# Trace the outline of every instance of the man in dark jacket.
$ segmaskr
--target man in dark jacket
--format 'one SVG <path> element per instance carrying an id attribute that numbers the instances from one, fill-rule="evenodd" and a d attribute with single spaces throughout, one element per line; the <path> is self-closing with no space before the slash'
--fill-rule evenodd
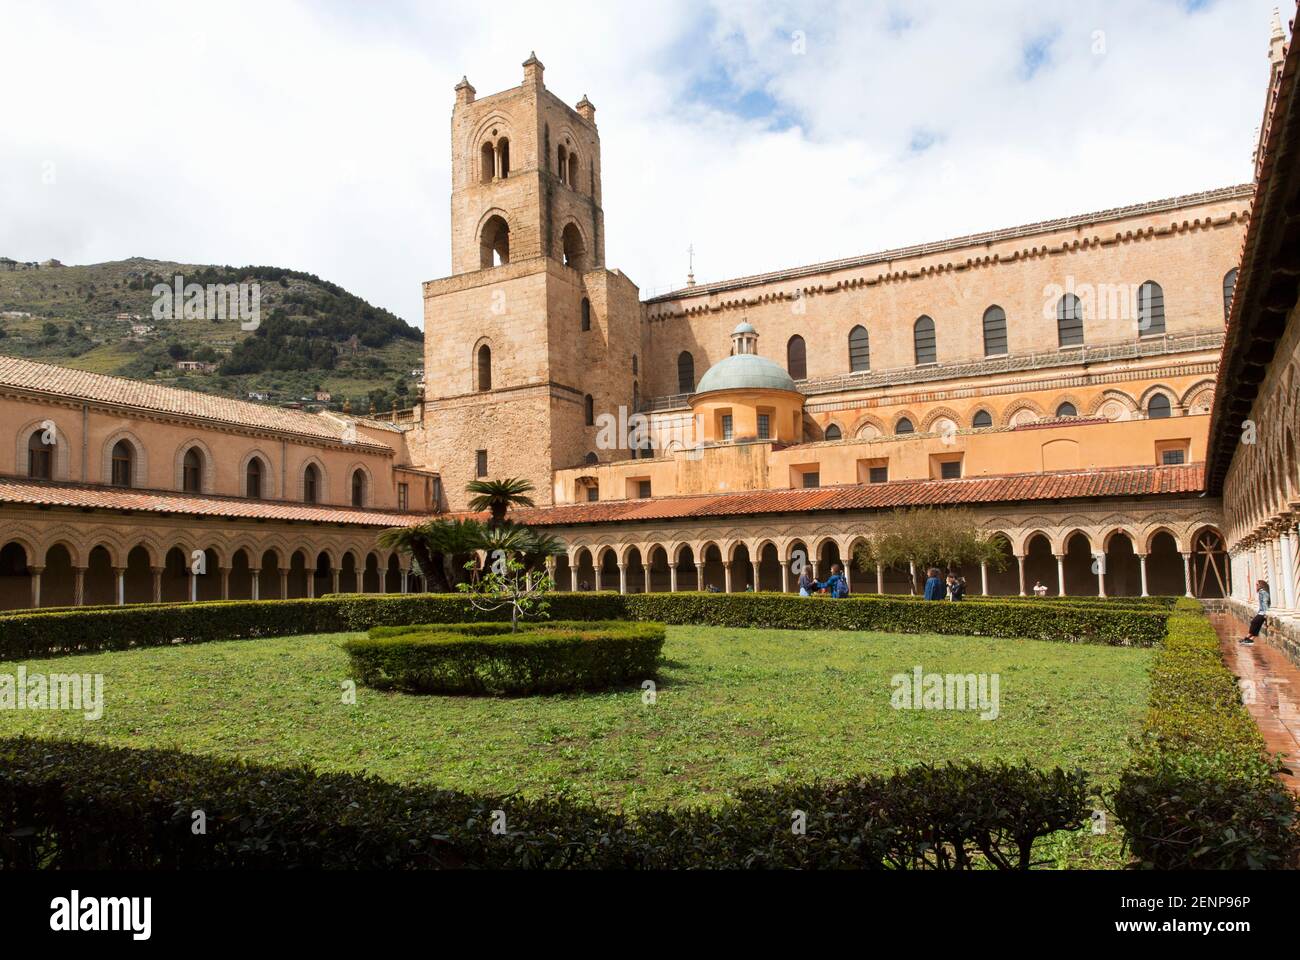
<path id="1" fill-rule="evenodd" d="M 937 568 L 930 568 L 928 572 L 928 577 L 925 588 L 924 595 L 924 600 L 941 600 L 945 599 L 946 592 L 944 582 Z"/>

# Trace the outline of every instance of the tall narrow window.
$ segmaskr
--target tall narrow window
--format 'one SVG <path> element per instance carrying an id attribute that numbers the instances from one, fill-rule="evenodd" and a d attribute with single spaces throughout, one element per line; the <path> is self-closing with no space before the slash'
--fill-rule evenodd
<path id="1" fill-rule="evenodd" d="M 1138 336 L 1153 336 L 1165 334 L 1166 330 L 1164 296 L 1160 285 L 1152 281 L 1147 281 L 1140 286 L 1138 294 Z"/>
<path id="2" fill-rule="evenodd" d="M 721 424 L 722 440 L 730 442 L 733 438 L 733 419 L 732 415 L 728 414 L 721 417 Z"/>
<path id="3" fill-rule="evenodd" d="M 314 504 L 318 502 L 320 493 L 320 474 L 318 468 L 313 464 L 309 464 L 304 471 L 303 482 L 303 498 L 305 503 Z"/>
<path id="4" fill-rule="evenodd" d="M 581 331 L 591 331 L 591 305 L 589 299 L 584 297 L 581 302 Z"/>
<path id="5" fill-rule="evenodd" d="M 757 432 L 759 440 L 766 440 L 770 439 L 770 415 L 765 413 L 757 414 Z"/>
<path id="6" fill-rule="evenodd" d="M 869 337 L 867 329 L 861 325 L 857 325 L 850 331 L 848 344 L 849 348 L 849 363 L 851 372 L 865 372 L 870 370 L 870 360 Z"/>
<path id="7" fill-rule="evenodd" d="M 575 190 L 578 188 L 578 182 L 579 162 L 576 153 L 570 152 L 568 157 L 567 176 L 568 185 Z"/>
<path id="8" fill-rule="evenodd" d="M 1082 304 L 1079 298 L 1073 294 L 1065 294 L 1058 303 L 1058 341 L 1060 347 L 1082 346 L 1084 342 L 1084 322 Z"/>
<path id="9" fill-rule="evenodd" d="M 631 368 L 633 376 L 637 376 L 639 372 L 638 356 L 633 353 L 631 360 Z"/>
<path id="10" fill-rule="evenodd" d="M 480 174 L 482 182 L 487 183 L 491 182 L 494 178 L 495 174 L 495 154 L 493 146 L 490 142 L 485 142 L 481 148 L 481 169 Z"/>
<path id="11" fill-rule="evenodd" d="M 995 305 L 988 308 L 985 313 L 983 319 L 984 353 L 986 357 L 1002 356 L 1008 354 L 1007 321 L 1005 311 L 1000 307 Z"/>
<path id="12" fill-rule="evenodd" d="M 594 403 L 594 399 L 592 395 L 586 395 L 584 398 L 584 417 L 585 425 L 590 426 L 594 426 L 595 420 Z"/>
<path id="13" fill-rule="evenodd" d="M 914 323 L 914 346 L 915 362 L 917 366 L 937 363 L 937 351 L 935 325 L 933 320 L 927 316 L 922 316 Z"/>
<path id="14" fill-rule="evenodd" d="M 497 143 L 498 176 L 503 179 L 509 176 L 510 168 L 510 146 L 508 138 L 503 138 Z"/>
<path id="15" fill-rule="evenodd" d="M 404 511 L 409 509 L 409 484 L 399 482 L 397 492 L 398 504 L 397 502 L 398 509 Z"/>
<path id="16" fill-rule="evenodd" d="M 480 240 L 480 269 L 488 269 L 509 263 L 509 239 L 510 231 L 507 222 L 499 215 L 493 215 L 484 225 Z"/>
<path id="17" fill-rule="evenodd" d="M 806 351 L 806 345 L 804 340 L 801 336 L 795 335 L 787 343 L 787 368 L 792 380 L 807 380 Z"/>
<path id="18" fill-rule="evenodd" d="M 1238 273 L 1238 269 L 1234 268 L 1225 275 L 1223 282 L 1223 294 L 1224 316 L 1225 323 L 1229 321 Z"/>
<path id="19" fill-rule="evenodd" d="M 1170 399 L 1164 394 L 1158 393 L 1152 396 L 1148 404 L 1147 412 L 1150 419 L 1161 419 L 1171 417 L 1172 413 Z"/>
<path id="20" fill-rule="evenodd" d="M 488 474 L 488 451 L 484 450 L 476 450 L 475 474 L 477 478 L 485 478 Z"/>
<path id="21" fill-rule="evenodd" d="M 28 478 L 48 480 L 53 479 L 53 470 L 52 455 L 54 447 L 45 443 L 45 431 L 38 429 L 30 435 L 28 445 Z"/>
<path id="22" fill-rule="evenodd" d="M 695 392 L 695 377 L 693 356 L 689 352 L 683 351 L 679 356 L 677 361 L 678 377 L 678 392 L 684 394 Z"/>
<path id="23" fill-rule="evenodd" d="M 363 507 L 366 503 L 366 480 L 364 472 L 358 469 L 353 472 L 351 482 L 351 502 L 353 507 Z"/>
<path id="24" fill-rule="evenodd" d="M 263 478 L 263 465 L 261 459 L 254 456 L 248 463 L 246 470 L 246 494 L 248 498 L 258 499 L 262 498 Z"/>
<path id="25" fill-rule="evenodd" d="M 111 479 L 112 485 L 120 487 L 128 487 L 132 486 L 134 451 L 130 443 L 125 440 L 120 440 L 114 447 L 112 453 L 112 468 Z"/>
<path id="26" fill-rule="evenodd" d="M 202 455 L 198 449 L 192 447 L 186 453 L 183 461 L 182 472 L 183 490 L 187 492 L 198 493 L 202 492 Z"/>
<path id="27" fill-rule="evenodd" d="M 491 348 L 486 344 L 482 344 L 479 349 L 477 355 L 477 367 L 476 388 L 478 392 L 486 392 L 492 390 L 492 367 Z"/>

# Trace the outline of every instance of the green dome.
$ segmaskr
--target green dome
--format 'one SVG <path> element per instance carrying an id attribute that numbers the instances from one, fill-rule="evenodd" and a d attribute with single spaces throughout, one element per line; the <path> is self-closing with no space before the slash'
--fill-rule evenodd
<path id="1" fill-rule="evenodd" d="M 697 389 L 697 394 L 726 390 L 765 389 L 798 392 L 794 382 L 786 370 L 771 360 L 755 354 L 734 354 L 713 365 L 700 380 Z"/>

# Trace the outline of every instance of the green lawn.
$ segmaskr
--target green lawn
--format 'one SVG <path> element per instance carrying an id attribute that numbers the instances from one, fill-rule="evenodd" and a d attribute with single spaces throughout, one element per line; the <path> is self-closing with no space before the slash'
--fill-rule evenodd
<path id="1" fill-rule="evenodd" d="M 27 662 L 29 672 L 103 673 L 106 704 L 103 719 L 88 723 L 80 714 L 0 710 L 0 732 L 85 736 L 120 746 L 176 746 L 190 752 L 236 754 L 256 761 L 373 773 L 397 781 L 424 781 L 472 791 L 541 793 L 563 791 L 613 806 L 713 802 L 740 785 L 784 777 L 835 777 L 951 758 L 1022 757 L 1039 766 L 1082 766 L 1106 782 L 1125 761 L 1127 737 L 1137 730 L 1144 709 L 1150 651 L 978 638 L 670 627 L 657 703 L 644 705 L 641 690 L 506 700 L 406 696 L 358 689 L 356 706 L 341 702 L 349 664 L 339 645 L 345 636 L 311 636 L 143 650 Z M 927 672 L 1000 674 L 1000 717 L 988 722 L 975 713 L 894 710 L 889 679 L 918 665 Z"/>

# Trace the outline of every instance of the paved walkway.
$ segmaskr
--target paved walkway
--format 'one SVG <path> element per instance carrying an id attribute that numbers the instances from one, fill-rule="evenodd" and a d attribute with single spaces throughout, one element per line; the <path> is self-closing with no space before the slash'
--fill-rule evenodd
<path id="1" fill-rule="evenodd" d="M 1220 638 L 1222 656 L 1227 667 L 1243 681 L 1251 681 L 1256 695 L 1246 706 L 1262 732 L 1270 753 L 1282 754 L 1289 774 L 1284 774 L 1283 779 L 1294 793 L 1300 794 L 1300 669 L 1279 649 L 1262 636 L 1252 647 L 1237 642 L 1247 632 L 1247 625 L 1230 614 L 1215 614 L 1210 617 Z"/>

